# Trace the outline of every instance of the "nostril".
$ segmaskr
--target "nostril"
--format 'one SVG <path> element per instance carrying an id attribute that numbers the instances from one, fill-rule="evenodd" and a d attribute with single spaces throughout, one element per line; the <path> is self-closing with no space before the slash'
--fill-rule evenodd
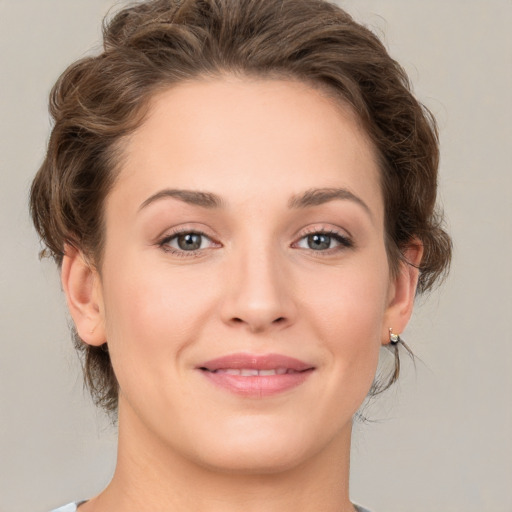
<path id="1" fill-rule="evenodd" d="M 272 322 L 275 323 L 283 323 L 281 322 L 285 321 L 285 318 L 284 317 L 280 317 L 276 319 Z"/>

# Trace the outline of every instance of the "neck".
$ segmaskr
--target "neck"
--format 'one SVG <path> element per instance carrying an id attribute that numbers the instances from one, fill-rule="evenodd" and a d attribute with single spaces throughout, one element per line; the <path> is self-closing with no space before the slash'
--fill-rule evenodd
<path id="1" fill-rule="evenodd" d="M 348 493 L 351 424 L 342 432 L 320 453 L 313 454 L 291 467 L 258 471 L 249 470 L 237 472 L 200 465 L 169 449 L 148 433 L 147 428 L 135 418 L 132 411 L 120 408 L 118 461 L 113 479 L 103 493 L 80 508 L 85 512 L 146 512 L 157 510 L 179 512 L 230 512 L 239 511 L 294 512 L 318 510 L 325 512 L 353 512 Z"/>

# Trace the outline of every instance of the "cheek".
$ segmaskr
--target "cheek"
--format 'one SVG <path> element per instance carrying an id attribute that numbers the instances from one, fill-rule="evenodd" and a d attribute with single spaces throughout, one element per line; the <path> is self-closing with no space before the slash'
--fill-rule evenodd
<path id="1" fill-rule="evenodd" d="M 212 301 L 207 292 L 214 287 L 204 286 L 204 276 L 199 275 L 195 276 L 189 272 L 170 272 L 164 266 L 150 265 L 146 262 L 134 260 L 130 262 L 124 262 L 109 266 L 105 274 L 109 278 L 104 283 L 105 318 L 108 344 L 116 374 L 126 372 L 127 367 L 131 371 L 142 373 L 144 368 L 150 368 L 153 372 L 164 359 L 170 364 L 176 360 L 176 353 L 182 350 L 194 341 L 200 334 L 204 324 L 204 317 L 209 314 Z"/>
<path id="2" fill-rule="evenodd" d="M 187 377 L 187 367 L 183 363 L 185 355 L 201 334 L 203 327 L 203 315 L 207 307 L 205 303 L 208 299 L 204 294 L 198 294 L 191 282 L 175 274 L 172 281 L 161 272 L 152 271 L 150 266 L 141 266 L 144 270 L 131 279 L 117 279 L 112 276 L 106 288 L 106 314 L 109 349 L 112 364 L 119 386 L 120 394 L 140 418 L 151 418 L 151 410 L 171 409 L 179 402 L 183 411 L 193 400 L 190 389 L 178 386 Z"/>
<path id="3" fill-rule="evenodd" d="M 300 303 L 315 312 L 319 325 L 333 333 L 337 331 L 347 334 L 352 331 L 354 337 L 359 338 L 370 332 L 375 332 L 375 328 L 381 325 L 386 308 L 389 288 L 389 271 L 385 254 L 380 260 L 367 258 L 368 262 L 358 260 L 353 264 L 316 272 L 305 280 L 303 277 L 300 292 Z"/>
<path id="4" fill-rule="evenodd" d="M 381 338 L 387 302 L 389 279 L 387 260 L 384 253 L 383 258 L 374 260 L 369 264 L 356 265 L 318 274 L 301 288 L 303 317 L 312 319 L 310 325 L 314 332 L 314 337 L 327 353 L 327 358 L 333 367 L 332 375 L 339 387 L 339 380 L 350 381 L 350 386 L 343 385 L 343 389 L 355 389 L 355 384 L 360 383 L 366 393 L 373 380 L 378 361 L 381 342 Z"/>

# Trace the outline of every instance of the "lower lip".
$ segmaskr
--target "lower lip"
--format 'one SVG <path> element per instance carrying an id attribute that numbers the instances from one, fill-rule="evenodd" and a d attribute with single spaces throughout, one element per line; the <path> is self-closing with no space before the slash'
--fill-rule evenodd
<path id="1" fill-rule="evenodd" d="M 263 397 L 275 395 L 286 391 L 301 385 L 312 373 L 313 369 L 305 371 L 280 375 L 260 376 L 248 376 L 232 375 L 224 373 L 217 373 L 201 370 L 205 377 L 218 386 L 238 395 L 249 397 Z"/>

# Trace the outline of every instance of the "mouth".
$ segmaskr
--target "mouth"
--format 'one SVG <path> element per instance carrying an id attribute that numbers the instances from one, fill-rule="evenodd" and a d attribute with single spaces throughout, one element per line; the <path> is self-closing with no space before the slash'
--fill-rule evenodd
<path id="1" fill-rule="evenodd" d="M 196 367 L 206 376 L 211 383 L 232 393 L 248 397 L 253 396 L 258 398 L 278 394 L 296 387 L 303 383 L 315 369 L 314 365 L 286 356 L 275 354 L 256 355 L 241 353 L 226 356 L 208 361 Z"/>
<path id="2" fill-rule="evenodd" d="M 287 374 L 302 373 L 300 372 L 289 368 L 281 367 L 273 369 L 260 369 L 244 368 L 240 369 L 236 368 L 221 368 L 213 370 L 205 367 L 200 367 L 201 370 L 213 373 L 221 374 L 236 375 L 244 377 L 264 376 L 283 375 Z M 308 371 L 307 369 L 302 371 Z"/>

